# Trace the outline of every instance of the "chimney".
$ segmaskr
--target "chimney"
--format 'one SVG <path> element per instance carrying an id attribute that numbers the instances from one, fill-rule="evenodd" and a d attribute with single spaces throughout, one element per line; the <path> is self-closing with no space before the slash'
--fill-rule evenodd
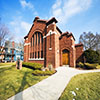
<path id="1" fill-rule="evenodd" d="M 38 21 L 36 20 L 41 19 L 37 16 L 36 16 L 33 22 Z"/>
<path id="2" fill-rule="evenodd" d="M 15 42 L 13 40 L 12 42 L 12 48 L 16 47 L 15 46 Z"/>

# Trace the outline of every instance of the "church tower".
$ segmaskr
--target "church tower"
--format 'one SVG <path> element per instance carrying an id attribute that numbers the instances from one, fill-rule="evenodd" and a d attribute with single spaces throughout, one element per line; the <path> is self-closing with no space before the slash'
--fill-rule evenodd
<path id="1" fill-rule="evenodd" d="M 54 18 L 52 18 L 51 21 L 50 20 L 48 24 L 47 22 L 47 27 L 46 42 L 46 66 L 47 68 L 49 64 L 53 64 L 51 65 L 55 68 L 59 66 L 59 38 L 60 34 L 58 30 L 57 29 L 57 25 L 56 27 L 57 20 Z"/>

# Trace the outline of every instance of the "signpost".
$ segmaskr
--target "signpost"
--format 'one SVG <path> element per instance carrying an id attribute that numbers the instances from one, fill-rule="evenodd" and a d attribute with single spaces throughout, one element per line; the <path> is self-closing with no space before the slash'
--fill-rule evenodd
<path id="1" fill-rule="evenodd" d="M 22 69 L 22 61 L 18 58 L 16 62 L 16 69 Z"/>

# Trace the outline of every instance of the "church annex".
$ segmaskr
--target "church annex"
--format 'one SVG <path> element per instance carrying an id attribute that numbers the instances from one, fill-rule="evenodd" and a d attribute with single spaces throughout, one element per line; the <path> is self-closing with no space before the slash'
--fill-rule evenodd
<path id="1" fill-rule="evenodd" d="M 64 65 L 69 65 L 71 67 L 75 67 L 77 63 L 83 60 L 82 56 L 83 52 L 83 45 L 81 44 L 75 44 L 75 39 L 72 33 L 67 32 L 63 33 L 56 25 L 57 21 L 54 17 L 49 20 L 43 20 L 38 17 L 35 17 L 33 24 L 28 34 L 24 37 L 25 41 L 24 46 L 24 61 L 27 62 L 31 62 L 40 63 L 44 65 L 44 67 L 48 67 L 49 64 L 52 64 L 54 68 Z"/>

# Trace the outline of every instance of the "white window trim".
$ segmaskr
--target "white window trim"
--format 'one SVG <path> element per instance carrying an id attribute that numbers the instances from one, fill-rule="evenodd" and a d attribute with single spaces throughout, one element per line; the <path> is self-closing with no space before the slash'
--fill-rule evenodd
<path id="1" fill-rule="evenodd" d="M 49 48 L 49 50 L 52 50 L 52 48 Z"/>
<path id="2" fill-rule="evenodd" d="M 30 45 L 30 43 L 25 43 L 24 46 Z"/>
<path id="3" fill-rule="evenodd" d="M 37 61 L 41 60 L 44 60 L 44 58 L 29 58 L 29 60 L 39 60 Z"/>
<path id="4" fill-rule="evenodd" d="M 57 34 L 57 32 L 50 30 L 49 31 L 46 35 L 47 36 L 43 36 L 43 38 L 47 38 L 45 37 L 50 36 L 50 31 L 52 36 L 52 34 Z"/>

